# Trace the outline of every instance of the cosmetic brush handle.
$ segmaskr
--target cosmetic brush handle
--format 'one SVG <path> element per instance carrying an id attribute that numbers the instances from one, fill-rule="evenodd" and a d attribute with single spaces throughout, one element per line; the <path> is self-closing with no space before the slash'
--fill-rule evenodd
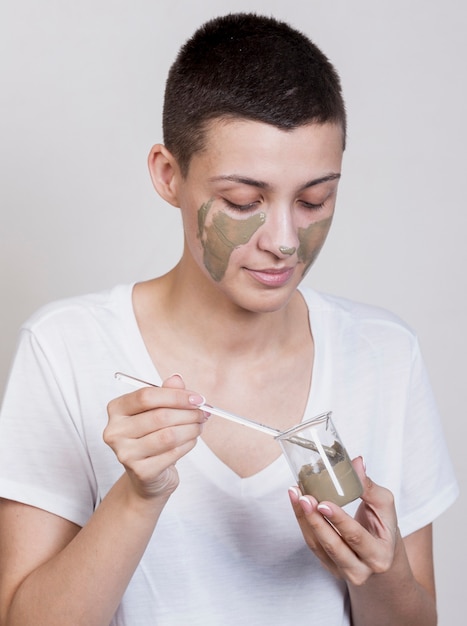
<path id="1" fill-rule="evenodd" d="M 203 402 L 198 408 L 225 419 L 250 427 L 267 434 L 276 437 L 280 434 L 280 431 L 249 419 L 229 412 Z M 116 372 L 114 377 L 138 388 L 147 386 L 150 387 L 160 387 L 157 385 L 143 380 L 120 372 Z"/>
<path id="2" fill-rule="evenodd" d="M 202 404 L 199 408 L 225 419 L 250 427 L 266 434 L 276 437 L 280 434 L 280 431 L 271 427 L 262 424 L 244 417 L 234 414 L 214 406 L 207 404 Z"/>

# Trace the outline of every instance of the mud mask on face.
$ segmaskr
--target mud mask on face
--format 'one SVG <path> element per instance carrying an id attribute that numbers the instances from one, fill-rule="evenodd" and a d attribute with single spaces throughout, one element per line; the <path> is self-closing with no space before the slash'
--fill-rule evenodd
<path id="1" fill-rule="evenodd" d="M 298 236 L 300 244 L 297 253 L 299 259 L 304 265 L 303 276 L 305 275 L 317 257 L 325 241 L 331 225 L 332 217 L 331 217 L 312 223 L 306 228 L 299 228 L 298 232 Z"/>
<path id="2" fill-rule="evenodd" d="M 211 222 L 208 226 L 205 225 L 206 219 L 213 202 L 212 198 L 200 207 L 198 214 L 198 232 L 204 251 L 203 261 L 206 268 L 213 279 L 218 282 L 224 277 L 232 252 L 235 248 L 248 242 L 259 227 L 264 223 L 266 218 L 265 213 L 261 212 L 244 219 L 235 219 L 220 211 L 213 215 Z"/>

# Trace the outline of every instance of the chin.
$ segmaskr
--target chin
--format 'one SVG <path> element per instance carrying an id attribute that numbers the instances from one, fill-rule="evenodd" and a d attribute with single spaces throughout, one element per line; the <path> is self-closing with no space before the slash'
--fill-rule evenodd
<path id="1" fill-rule="evenodd" d="M 244 294 L 237 298 L 233 298 L 232 302 L 236 304 L 239 308 L 252 313 L 272 313 L 280 311 L 286 307 L 295 293 L 297 288 L 295 286 L 294 288 L 285 290 L 267 290 L 248 296 Z"/>

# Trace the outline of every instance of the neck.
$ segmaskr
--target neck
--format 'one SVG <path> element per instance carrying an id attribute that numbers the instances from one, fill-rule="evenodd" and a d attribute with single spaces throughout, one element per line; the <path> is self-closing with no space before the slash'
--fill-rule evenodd
<path id="1" fill-rule="evenodd" d="M 305 309 L 305 305 L 300 295 L 296 291 L 285 305 L 276 311 L 257 312 L 244 309 L 233 303 L 210 283 L 206 278 L 200 279 L 200 275 L 194 276 L 183 265 L 183 261 L 163 277 L 139 285 L 140 295 L 136 308 L 138 317 L 146 320 L 145 326 L 147 330 L 151 325 L 150 320 L 154 317 L 166 325 L 165 332 L 177 336 L 178 340 L 191 350 L 216 355 L 219 360 L 239 354 L 252 356 L 269 354 L 273 355 L 290 342 L 298 317 Z M 163 314 L 169 310 L 170 315 Z"/>
<path id="2" fill-rule="evenodd" d="M 206 279 L 190 281 L 190 275 L 178 265 L 167 278 L 170 282 L 167 304 L 177 317 L 175 324 L 180 328 L 186 328 L 190 334 L 199 337 L 204 348 L 212 343 L 218 353 L 221 349 L 230 354 L 237 352 L 241 353 L 257 351 L 263 354 L 265 350 L 275 350 L 275 346 L 283 345 L 287 337 L 290 337 L 297 307 L 304 304 L 300 295 L 296 292 L 281 309 L 269 311 L 252 311 L 232 302 L 223 292 Z M 197 289 L 191 288 L 194 283 Z"/>
<path id="3" fill-rule="evenodd" d="M 164 276 L 135 286 L 133 297 L 134 308 L 144 342 L 157 370 L 163 379 L 175 372 L 181 373 L 189 389 L 197 389 L 219 403 L 228 399 L 229 406 L 236 406 L 236 388 L 260 389 L 273 388 L 277 391 L 285 384 L 290 385 L 290 375 L 300 362 L 299 371 L 293 374 L 293 385 L 309 386 L 313 353 L 313 340 L 309 326 L 307 306 L 298 291 L 279 309 L 268 312 L 253 312 L 233 305 L 231 301 L 207 281 L 186 279 L 189 274 L 177 267 Z M 239 405 L 236 411 L 240 413 L 246 409 Z"/>

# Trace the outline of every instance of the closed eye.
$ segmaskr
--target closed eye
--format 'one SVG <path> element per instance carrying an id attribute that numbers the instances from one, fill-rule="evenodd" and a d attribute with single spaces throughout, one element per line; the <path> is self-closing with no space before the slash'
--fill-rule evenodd
<path id="1" fill-rule="evenodd" d="M 236 211 L 242 212 L 243 211 L 247 211 L 257 207 L 259 203 L 259 201 L 255 201 L 250 203 L 244 204 L 237 204 L 230 201 L 225 198 L 223 198 L 223 202 L 227 205 L 226 206 Z"/>
<path id="2" fill-rule="evenodd" d="M 322 201 L 324 202 L 317 204 L 308 202 L 301 200 L 303 201 L 300 201 L 302 205 L 303 206 L 308 209 L 313 210 L 318 210 L 322 209 L 325 205 L 325 201 Z"/>

